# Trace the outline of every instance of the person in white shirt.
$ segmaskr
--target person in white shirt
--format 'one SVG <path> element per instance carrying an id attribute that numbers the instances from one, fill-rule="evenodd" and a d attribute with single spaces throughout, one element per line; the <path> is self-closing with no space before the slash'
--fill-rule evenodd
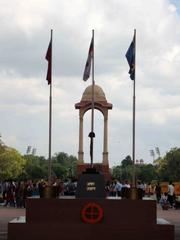
<path id="1" fill-rule="evenodd" d="M 168 210 L 169 206 L 168 196 L 167 193 L 163 193 L 161 196 L 160 201 L 159 202 L 163 210 Z"/>
<path id="2" fill-rule="evenodd" d="M 171 207 L 173 207 L 174 197 L 174 187 L 172 183 L 173 182 L 169 182 L 168 189 L 168 200 Z"/>
<path id="3" fill-rule="evenodd" d="M 116 182 L 114 190 L 116 191 L 118 197 L 122 195 L 121 194 L 122 185 L 117 179 Z"/>
<path id="4" fill-rule="evenodd" d="M 130 188 L 130 185 L 127 180 L 126 180 L 122 186 L 122 187 L 126 188 Z"/>

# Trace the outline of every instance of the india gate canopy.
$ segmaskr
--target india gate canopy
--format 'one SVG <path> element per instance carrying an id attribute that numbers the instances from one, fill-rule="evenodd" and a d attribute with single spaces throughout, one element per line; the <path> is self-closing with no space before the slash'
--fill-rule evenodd
<path id="1" fill-rule="evenodd" d="M 107 102 L 105 94 L 101 87 L 97 85 L 94 85 L 94 108 L 98 110 L 103 114 L 104 120 L 104 128 L 103 143 L 102 162 L 102 166 L 108 169 L 109 168 L 108 155 L 108 110 L 112 108 L 112 104 Z M 84 160 L 83 141 L 83 122 L 84 114 L 89 110 L 92 108 L 92 84 L 85 89 L 85 90 L 82 96 L 81 101 L 75 104 L 75 108 L 80 110 L 79 111 L 79 144 L 78 159 L 78 163 L 79 167 L 84 165 L 85 168 Z"/>
<path id="2" fill-rule="evenodd" d="M 112 109 L 112 104 L 107 102 L 106 97 L 104 93 L 104 92 L 100 86 L 96 85 L 94 87 L 94 102 L 95 108 L 99 110 L 104 114 L 103 110 L 108 109 Z M 92 97 L 92 84 L 85 89 L 85 90 L 82 96 L 82 98 L 80 102 L 75 104 L 75 108 L 78 109 L 83 109 L 83 113 L 84 113 L 88 110 L 91 109 Z"/>

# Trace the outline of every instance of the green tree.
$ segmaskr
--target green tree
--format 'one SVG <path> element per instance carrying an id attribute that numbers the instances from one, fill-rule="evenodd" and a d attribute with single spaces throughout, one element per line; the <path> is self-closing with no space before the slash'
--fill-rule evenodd
<path id="1" fill-rule="evenodd" d="M 157 162 L 157 160 L 155 163 L 157 167 L 157 172 L 158 174 L 160 179 L 164 181 L 179 181 L 180 179 L 180 148 L 172 148 L 171 150 L 167 152 L 165 156 Z"/>
<path id="2" fill-rule="evenodd" d="M 157 176 L 157 180 L 162 181 L 169 181 L 169 177 L 167 173 L 167 161 L 163 158 L 159 158 L 154 161 L 155 171 Z"/>
<path id="3" fill-rule="evenodd" d="M 63 179 L 67 177 L 72 177 L 76 176 L 77 159 L 76 157 L 72 155 L 68 155 L 68 154 L 63 152 L 59 152 L 54 155 L 52 159 L 52 167 L 53 171 L 59 178 Z"/>
<path id="4" fill-rule="evenodd" d="M 48 170 L 47 165 L 47 161 L 44 157 L 40 156 L 35 156 L 31 154 L 27 155 L 24 155 L 25 162 L 26 162 L 21 176 L 19 177 L 21 178 L 32 179 L 36 179 L 47 178 Z"/>
<path id="5" fill-rule="evenodd" d="M 127 156 L 121 161 L 121 165 L 114 167 L 113 166 L 112 172 L 112 176 L 115 178 L 117 178 L 121 180 L 127 180 L 131 181 L 132 179 L 133 163 L 133 161 L 132 161 L 130 156 L 129 155 Z"/>
<path id="6" fill-rule="evenodd" d="M 123 165 L 122 170 L 122 180 L 128 180 L 130 183 L 132 180 L 133 166 L 134 165 L 127 165 L 125 168 Z"/>
<path id="7" fill-rule="evenodd" d="M 121 166 L 116 166 L 112 168 L 112 174 L 113 178 L 118 179 L 122 179 L 122 170 Z"/>
<path id="8" fill-rule="evenodd" d="M 121 165 L 114 167 L 113 170 L 112 174 L 114 178 L 118 178 L 122 180 L 127 180 L 131 182 L 132 180 L 132 176 L 134 167 L 133 166 L 133 162 L 130 156 L 128 155 L 121 161 Z M 135 172 L 136 178 L 145 182 L 149 182 L 152 180 L 157 178 L 157 176 L 154 165 L 150 164 L 136 164 L 135 167 Z"/>
<path id="9" fill-rule="evenodd" d="M 18 177 L 21 173 L 25 164 L 25 160 L 24 159 L 18 151 L 13 148 L 7 147 L 8 146 L 3 146 L 3 149 L 1 149 L 0 156 L 0 179 L 2 180 L 9 179 L 13 179 Z"/>
<path id="10" fill-rule="evenodd" d="M 126 158 L 122 160 L 121 164 L 122 168 L 125 168 L 129 166 L 133 165 L 133 160 L 132 162 L 131 156 L 127 155 L 129 156 L 126 156 Z"/>
<path id="11" fill-rule="evenodd" d="M 61 165 L 60 163 L 55 162 L 52 164 L 53 176 L 54 174 L 57 178 L 62 179 L 66 178 L 67 175 L 68 177 L 68 168 L 65 168 L 67 167 Z"/>
<path id="12" fill-rule="evenodd" d="M 140 165 L 136 165 L 136 173 L 137 179 L 138 179 L 147 183 L 147 182 L 151 182 L 152 180 L 157 179 L 157 176 L 154 165 L 150 164 L 138 164 Z"/>
<path id="13" fill-rule="evenodd" d="M 5 150 L 6 147 L 3 142 L 1 138 L 1 134 L 0 136 L 0 154 L 2 154 Z"/>

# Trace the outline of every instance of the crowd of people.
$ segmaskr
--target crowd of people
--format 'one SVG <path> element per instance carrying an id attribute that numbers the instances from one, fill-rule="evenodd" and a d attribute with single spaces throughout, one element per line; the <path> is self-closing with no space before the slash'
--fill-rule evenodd
<path id="1" fill-rule="evenodd" d="M 4 204 L 5 207 L 10 206 L 20 208 L 25 208 L 26 202 L 26 197 L 38 197 L 41 193 L 42 189 L 47 185 L 47 182 L 42 179 L 42 180 L 34 182 L 33 180 L 14 182 L 16 181 L 5 181 L 1 183 L 0 188 Z M 158 182 L 154 187 L 150 183 L 146 185 L 143 181 L 138 181 L 136 186 L 138 190 L 138 198 L 141 199 L 145 196 L 149 197 L 153 194 L 155 194 L 158 203 L 161 204 L 162 208 L 166 205 L 169 205 L 170 208 L 173 208 L 175 204 L 175 198 L 174 187 L 171 181 L 168 186 L 167 192 L 162 193 L 160 184 Z M 114 180 L 112 181 L 107 181 L 105 187 L 106 195 L 109 197 L 116 197 L 127 198 L 130 191 L 131 186 L 129 182 L 125 181 Z M 57 179 L 51 184 L 57 187 L 57 196 L 74 196 L 76 192 L 77 186 L 77 179 L 68 179 L 64 181 L 61 181 Z"/>
<path id="2" fill-rule="evenodd" d="M 0 187 L 4 204 L 5 207 L 10 206 L 20 208 L 25 208 L 26 201 L 27 197 L 38 197 L 40 194 L 43 188 L 47 185 L 46 181 L 42 179 L 43 180 L 37 181 L 35 182 L 31 180 L 25 181 L 17 181 L 19 182 L 11 181 L 3 181 Z M 75 195 L 77 185 L 77 181 L 73 180 L 67 180 L 63 182 L 59 180 L 55 180 L 52 185 L 57 187 L 58 193 L 59 196 L 64 195 Z"/>
<path id="3" fill-rule="evenodd" d="M 176 199 L 176 197 L 174 185 L 172 182 L 169 182 L 168 186 L 167 187 L 167 191 L 162 193 L 160 184 L 158 182 L 157 185 L 155 187 L 156 198 L 158 203 L 160 204 L 163 210 L 168 210 L 170 208 L 179 208 L 179 205 Z"/>

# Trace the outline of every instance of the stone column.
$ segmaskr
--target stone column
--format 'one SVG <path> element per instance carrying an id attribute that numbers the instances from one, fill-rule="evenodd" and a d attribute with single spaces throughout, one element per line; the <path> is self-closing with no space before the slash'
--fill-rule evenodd
<path id="1" fill-rule="evenodd" d="M 107 165 L 109 164 L 108 161 L 108 112 L 107 110 L 103 113 L 104 117 L 104 135 L 103 150 L 103 165 Z"/>
<path id="2" fill-rule="evenodd" d="M 82 164 L 84 163 L 84 159 L 83 144 L 83 114 L 81 110 L 79 112 L 79 144 L 78 159 L 78 164 Z"/>

